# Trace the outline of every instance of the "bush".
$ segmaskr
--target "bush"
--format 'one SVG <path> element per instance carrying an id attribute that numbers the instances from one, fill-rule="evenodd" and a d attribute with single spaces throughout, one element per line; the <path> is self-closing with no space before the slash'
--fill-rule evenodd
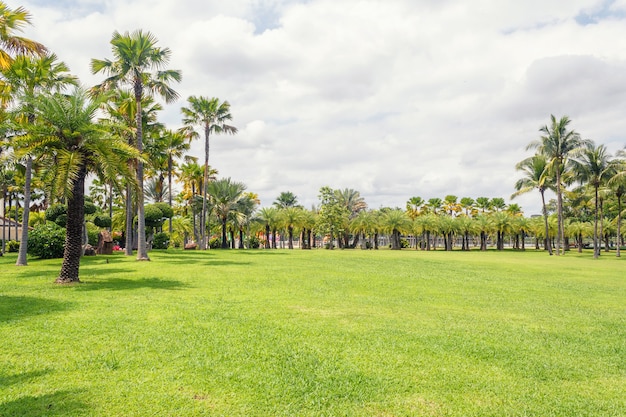
<path id="1" fill-rule="evenodd" d="M 63 213 L 63 214 L 58 215 L 54 221 L 58 226 L 65 228 L 67 225 L 67 214 Z"/>
<path id="2" fill-rule="evenodd" d="M 400 240 L 400 247 L 403 248 L 409 248 L 410 246 L 409 240 L 402 238 Z"/>
<path id="3" fill-rule="evenodd" d="M 19 242 L 15 240 L 9 240 L 11 241 L 7 241 L 6 248 L 7 252 L 14 253 L 19 251 Z"/>
<path id="4" fill-rule="evenodd" d="M 169 245 L 169 241 L 170 239 L 168 234 L 164 232 L 159 232 L 161 233 L 156 233 L 154 236 L 152 245 L 153 249 L 167 249 Z"/>
<path id="5" fill-rule="evenodd" d="M 210 249 L 220 249 L 221 247 L 221 238 L 216 237 L 209 239 L 209 245 Z"/>
<path id="6" fill-rule="evenodd" d="M 93 223 L 97 226 L 101 228 L 106 228 L 111 227 L 112 223 L 112 219 L 108 215 L 100 214 L 96 214 L 93 218 Z"/>
<path id="7" fill-rule="evenodd" d="M 66 233 L 65 229 L 52 222 L 47 223 L 36 227 L 29 232 L 28 249 L 28 253 L 32 256 L 44 259 L 59 258 L 63 257 L 65 238 Z"/>
<path id="8" fill-rule="evenodd" d="M 56 222 L 56 219 L 61 215 L 65 215 L 67 212 L 67 208 L 65 205 L 59 204 L 54 204 L 49 207 L 45 212 L 45 219 L 51 221 Z"/>
<path id="9" fill-rule="evenodd" d="M 85 200 L 84 203 L 84 214 L 87 215 L 96 213 L 98 209 L 96 205 L 93 202 Z"/>
<path id="10" fill-rule="evenodd" d="M 92 223 L 88 222 L 87 221 L 86 226 L 88 237 L 88 243 L 94 247 L 97 247 L 98 245 L 99 236 L 100 228 Z"/>
<path id="11" fill-rule="evenodd" d="M 153 204 L 148 204 L 150 205 L 145 205 L 144 210 L 144 215 L 145 223 L 146 227 L 152 227 L 156 228 L 161 226 L 163 223 L 164 217 L 163 213 L 157 205 Z M 137 222 L 137 218 L 135 218 L 135 223 Z"/>
<path id="12" fill-rule="evenodd" d="M 162 202 L 158 202 L 160 203 L 154 203 L 154 207 L 155 206 L 160 209 L 162 213 L 162 217 L 168 218 L 172 218 L 174 214 L 172 207 L 170 207 L 168 203 Z"/>
<path id="13" fill-rule="evenodd" d="M 252 236 L 247 239 L 247 244 L 248 248 L 254 249 L 258 249 L 260 247 L 261 243 L 261 242 L 258 237 L 254 236 Z"/>

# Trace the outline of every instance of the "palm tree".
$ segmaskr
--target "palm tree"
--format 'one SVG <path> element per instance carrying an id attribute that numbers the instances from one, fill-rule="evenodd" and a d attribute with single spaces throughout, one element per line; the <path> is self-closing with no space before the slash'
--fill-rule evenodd
<path id="1" fill-rule="evenodd" d="M 564 239 L 563 216 L 563 186 L 562 175 L 565 170 L 568 160 L 579 155 L 589 141 L 581 139 L 578 133 L 573 130 L 567 130 L 571 121 L 566 115 L 558 120 L 551 114 L 551 121 L 550 125 L 545 125 L 539 129 L 543 134 L 540 139 L 532 142 L 527 147 L 527 149 L 536 149 L 546 157 L 547 163 L 546 169 L 555 173 L 557 201 L 557 228 L 556 251 L 557 255 L 561 255 L 561 246 Z"/>
<path id="2" fill-rule="evenodd" d="M 231 181 L 231 177 L 210 182 L 207 187 L 207 190 L 212 202 L 216 215 L 221 222 L 222 232 L 222 236 L 221 249 L 228 249 L 227 234 L 227 224 L 229 216 L 232 212 L 236 211 L 238 201 L 243 197 L 246 187 L 243 183 Z"/>
<path id="3" fill-rule="evenodd" d="M 79 282 L 79 269 L 82 250 L 82 233 L 84 218 L 84 192 L 85 178 L 89 172 L 104 172 L 111 176 L 118 172 L 130 176 L 126 163 L 126 159 L 139 157 L 134 149 L 115 137 L 111 137 L 103 127 L 92 122 L 101 104 L 100 99 L 90 99 L 87 92 L 77 87 L 71 94 L 42 94 L 33 103 L 33 110 L 38 122 L 34 124 L 24 124 L 23 128 L 29 133 L 23 137 L 26 142 L 19 152 L 40 155 L 47 164 L 56 166 L 58 190 L 62 190 L 68 206 L 68 214 L 64 255 L 60 274 L 56 283 Z"/>
<path id="4" fill-rule="evenodd" d="M 31 23 L 31 14 L 22 7 L 14 9 L 9 8 L 4 1 L 0 1 L 0 71 L 7 69 L 12 64 L 14 55 L 30 55 L 34 54 L 43 55 L 48 51 L 45 46 L 37 42 L 21 37 L 15 35 L 15 32 L 20 32 L 27 25 Z"/>
<path id="5" fill-rule="evenodd" d="M 345 207 L 345 208 L 349 214 L 348 222 L 353 219 L 362 211 L 367 209 L 367 205 L 363 197 L 361 197 L 359 192 L 352 189 L 346 188 L 342 190 L 338 189 L 335 192 L 339 204 Z M 350 245 L 349 239 L 350 235 L 349 231 L 349 227 L 346 227 L 344 233 L 343 240 L 343 246 L 346 247 L 355 248 L 358 243 L 359 236 L 358 232 L 355 236 L 353 243 Z"/>
<path id="6" fill-rule="evenodd" d="M 611 156 L 604 145 L 596 146 L 593 142 L 589 142 L 581 154 L 579 160 L 572 160 L 574 169 L 577 174 L 578 180 L 581 184 L 585 183 L 593 187 L 595 199 L 594 220 L 594 234 L 593 238 L 594 244 L 594 258 L 600 257 L 600 246 L 599 241 L 603 234 L 601 229 L 598 233 L 598 223 L 599 219 L 601 228 L 602 217 L 601 198 L 599 194 L 600 187 L 606 184 L 608 180 L 616 174 L 615 163 L 611 160 Z"/>
<path id="7" fill-rule="evenodd" d="M 201 127 L 203 131 L 205 144 L 204 183 L 202 192 L 203 202 L 201 219 L 202 241 L 202 248 L 206 250 L 208 242 L 206 238 L 207 192 L 206 188 L 209 182 L 209 140 L 211 134 L 221 134 L 219 133 L 233 134 L 237 133 L 237 128 L 226 123 L 232 119 L 229 101 L 220 102 L 218 98 L 211 98 L 191 96 L 188 99 L 189 107 L 182 107 L 183 119 L 186 134 L 191 138 L 199 137 L 198 133 L 194 129 L 195 125 Z"/>
<path id="8" fill-rule="evenodd" d="M 624 158 L 626 155 L 626 151 L 622 150 L 617 152 L 617 158 L 614 163 L 616 167 L 616 173 L 608 182 L 609 186 L 612 187 L 617 198 L 618 207 L 616 221 L 616 229 L 617 239 L 616 254 L 617 258 L 621 256 L 621 242 L 622 238 L 621 231 L 622 209 L 622 198 L 626 191 L 626 162 Z"/>
<path id="9" fill-rule="evenodd" d="M 409 199 L 406 204 L 406 209 L 407 213 L 411 219 L 415 219 L 418 215 L 420 215 L 423 204 L 424 206 L 424 201 L 421 197 L 417 196 L 414 196 Z"/>
<path id="10" fill-rule="evenodd" d="M 487 197 L 478 197 L 476 200 L 476 207 L 481 210 L 481 213 L 485 213 L 489 210 L 491 209 L 491 200 Z"/>
<path id="11" fill-rule="evenodd" d="M 281 192 L 274 202 L 272 203 L 275 208 L 282 209 L 289 207 L 295 207 L 299 206 L 297 196 L 293 193 L 289 191 Z"/>
<path id="12" fill-rule="evenodd" d="M 387 232 L 391 233 L 391 250 L 400 250 L 401 246 L 400 237 L 402 233 L 410 231 L 411 227 L 411 220 L 405 211 L 396 209 L 387 211 L 383 214 L 382 221 L 383 226 Z"/>
<path id="13" fill-rule="evenodd" d="M 293 249 L 293 236 L 295 227 L 300 227 L 304 216 L 304 210 L 300 207 L 288 207 L 279 211 L 279 216 L 281 224 L 287 229 L 288 237 L 288 249 Z"/>
<path id="14" fill-rule="evenodd" d="M 524 172 L 524 177 L 518 180 L 515 184 L 516 192 L 510 196 L 513 199 L 518 196 L 536 189 L 540 192 L 542 204 L 542 211 L 545 229 L 545 234 L 544 247 L 552 256 L 552 249 L 549 243 L 549 235 L 548 216 L 545 198 L 545 191 L 552 188 L 548 181 L 550 177 L 549 173 L 546 169 L 548 163 L 546 157 L 540 154 L 535 155 L 525 159 L 516 165 L 516 170 Z"/>
<path id="15" fill-rule="evenodd" d="M 112 52 L 115 57 L 113 61 L 107 59 L 103 60 L 91 59 L 91 69 L 94 74 L 103 72 L 109 76 L 103 83 L 95 87 L 95 90 L 107 90 L 116 89 L 121 85 L 132 85 L 136 107 L 136 146 L 139 153 L 143 152 L 142 98 L 146 95 L 157 94 L 164 98 L 167 103 L 177 100 L 178 94 L 168 85 L 173 81 L 179 82 L 181 78 L 181 72 L 173 70 L 162 70 L 169 62 L 171 51 L 167 48 L 156 47 L 157 39 L 151 33 L 139 30 L 132 33 L 126 32 L 122 34 L 115 31 L 110 42 L 112 46 Z M 137 204 L 138 208 L 138 260 L 149 260 L 146 242 L 144 204 L 143 185 L 144 177 L 142 160 L 138 160 L 136 169 L 138 186 Z"/>
<path id="16" fill-rule="evenodd" d="M 461 208 L 465 211 L 465 215 L 469 217 L 474 215 L 475 207 L 475 201 L 473 198 L 469 197 L 462 197 L 460 201 Z"/>
<path id="17" fill-rule="evenodd" d="M 265 249 L 276 248 L 275 234 L 272 235 L 272 231 L 277 229 L 276 224 L 278 221 L 278 209 L 274 207 L 265 207 L 260 209 L 258 217 L 258 221 L 264 225 L 265 231 L 265 240 L 266 238 Z M 270 234 L 273 237 L 270 241 Z"/>
<path id="18" fill-rule="evenodd" d="M 134 92 L 127 90 L 117 89 L 111 92 L 109 100 L 102 107 L 108 118 L 103 121 L 108 124 L 111 131 L 123 138 L 132 146 L 136 146 L 136 132 L 137 106 Z M 136 202 L 132 195 L 138 191 L 130 185 L 136 181 L 126 181 L 125 210 L 125 256 L 133 256 L 134 217 L 137 210 L 134 206 Z M 142 132 L 154 132 L 163 130 L 164 126 L 157 121 L 157 112 L 163 110 L 162 106 L 149 96 L 143 96 L 141 103 Z M 137 161 L 129 160 L 128 164 L 131 169 L 136 170 Z M 116 179 L 107 179 L 112 185 Z"/>
<path id="19" fill-rule="evenodd" d="M 77 78 L 69 74 L 69 68 L 62 62 L 58 62 L 56 55 L 51 54 L 43 57 L 34 57 L 23 55 L 17 56 L 2 73 L 2 77 L 5 84 L 5 89 L 16 104 L 15 117 L 21 117 L 30 124 L 35 123 L 35 116 L 33 108 L 33 99 L 44 91 L 60 91 L 70 85 L 77 85 Z M 32 155 L 26 154 L 25 159 L 25 171 L 23 224 L 20 242 L 20 246 L 16 266 L 27 266 L 28 225 L 30 210 L 31 187 L 33 163 Z"/>

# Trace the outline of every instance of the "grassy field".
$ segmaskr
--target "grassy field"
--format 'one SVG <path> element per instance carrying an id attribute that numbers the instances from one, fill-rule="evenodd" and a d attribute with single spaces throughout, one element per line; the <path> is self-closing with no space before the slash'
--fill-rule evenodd
<path id="1" fill-rule="evenodd" d="M 60 260 L 30 260 L 28 267 L 14 267 L 15 256 L 0 257 L 0 416 L 510 416 L 626 416 L 626 260 L 607 255 L 594 262 L 590 254 L 549 257 L 545 253 L 525 252 L 483 253 L 398 251 L 212 251 L 204 252 L 151 252 L 152 262 L 142 263 L 119 255 L 84 258 L 81 268 L 82 285 L 66 286 L 52 284 L 60 269 Z"/>

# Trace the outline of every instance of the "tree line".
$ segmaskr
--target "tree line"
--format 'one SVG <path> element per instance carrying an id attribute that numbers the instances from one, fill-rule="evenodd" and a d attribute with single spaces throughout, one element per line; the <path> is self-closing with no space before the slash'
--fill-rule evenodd
<path id="1" fill-rule="evenodd" d="M 170 129 L 159 121 L 159 111 L 180 97 L 172 86 L 183 78 L 181 71 L 168 68 L 171 49 L 159 46 L 155 35 L 141 30 L 122 33 L 114 32 L 110 40 L 112 58 L 93 58 L 90 71 L 104 76 L 101 83 L 85 88 L 58 57 L 42 44 L 17 35 L 32 19 L 22 7 L 12 9 L 0 0 L 0 112 L 1 156 L 0 182 L 5 216 L 27 225 L 46 224 L 45 210 L 60 204 L 66 207 L 63 262 L 57 283 L 77 282 L 88 229 L 106 224 L 129 256 L 136 250 L 138 260 L 149 260 L 148 249 L 157 232 L 173 246 L 206 249 L 213 247 L 277 247 L 277 238 L 290 249 L 298 242 L 300 248 L 377 248 L 382 239 L 393 249 L 411 246 L 418 250 L 487 248 L 491 242 L 501 251 L 508 240 L 514 249 L 525 249 L 526 239 L 534 239 L 534 246 L 559 255 L 575 244 L 579 250 L 592 238 L 595 258 L 600 255 L 602 242 L 607 251 L 612 240 L 618 251 L 622 243 L 621 221 L 625 171 L 623 150 L 612 156 L 604 145 L 597 145 L 569 128 L 570 119 L 551 116 L 550 123 L 540 128 L 539 138 L 527 146 L 536 153 L 516 165 L 522 176 L 517 182 L 512 198 L 527 192 L 539 190 L 543 209 L 542 217 L 526 218 L 518 204 L 508 204 L 501 198 L 448 196 L 424 200 L 417 196 L 409 198 L 405 207 L 370 209 L 357 190 L 321 187 L 318 205 L 306 210 L 291 191 L 282 192 L 270 207 L 261 208 L 257 194 L 247 191 L 245 184 L 223 177 L 209 165 L 210 139 L 217 134 L 237 134 L 229 102 L 205 96 L 190 96 L 181 110 L 181 129 Z M 23 226 L 16 265 L 27 265 L 28 228 Z M 201 163 L 188 152 L 192 140 L 204 141 L 204 157 Z M 172 212 L 167 215 L 145 202 L 165 203 Z M 6 246 L 6 222 L 2 222 L 2 253 Z M 85 202 L 93 202 L 98 211 L 85 213 Z M 548 189 L 555 193 L 556 201 L 545 201 Z M 92 179 L 88 194 L 85 189 L 88 177 Z M 94 221 L 108 215 L 109 222 Z"/>

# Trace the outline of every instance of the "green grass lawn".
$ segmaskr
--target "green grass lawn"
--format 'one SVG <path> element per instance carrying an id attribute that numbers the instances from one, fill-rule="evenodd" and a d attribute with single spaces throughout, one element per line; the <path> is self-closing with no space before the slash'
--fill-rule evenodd
<path id="1" fill-rule="evenodd" d="M 0 416 L 520 416 L 626 416 L 626 259 L 604 256 L 599 260 L 572 252 L 564 257 L 528 252 L 483 253 L 398 251 L 212 251 L 204 252 L 152 252 L 149 264 L 119 255 L 84 258 L 81 268 L 82 285 L 60 286 L 52 283 L 60 268 L 60 261 L 29 260 L 29 267 L 14 267 L 15 256 L 0 257 Z"/>

